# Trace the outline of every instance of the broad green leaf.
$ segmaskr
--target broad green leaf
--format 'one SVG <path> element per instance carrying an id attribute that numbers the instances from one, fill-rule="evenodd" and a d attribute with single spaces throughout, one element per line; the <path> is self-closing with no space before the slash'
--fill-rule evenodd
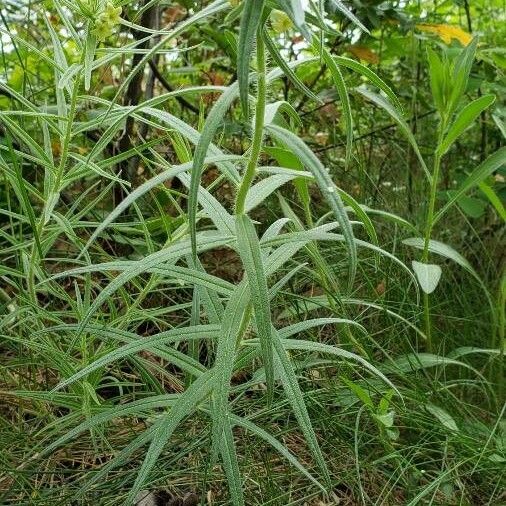
<path id="1" fill-rule="evenodd" d="M 427 50 L 427 57 L 429 65 L 429 70 L 431 89 L 434 102 L 441 117 L 444 117 L 445 113 L 447 96 L 446 97 L 447 87 L 447 70 L 438 55 L 432 48 L 428 47 Z"/>
<path id="2" fill-rule="evenodd" d="M 429 250 L 431 253 L 435 253 L 452 260 L 465 269 L 478 279 L 480 279 L 478 275 L 469 262 L 465 258 L 449 245 L 435 240 L 430 240 L 429 245 Z M 425 242 L 423 238 L 410 238 L 401 241 L 406 245 L 422 250 L 425 248 Z"/>
<path id="3" fill-rule="evenodd" d="M 475 120 L 479 117 L 481 113 L 493 104 L 495 100 L 495 95 L 484 95 L 465 106 L 458 114 L 438 149 L 439 154 L 442 155 L 446 153 L 460 135 L 468 128 L 472 125 Z"/>
<path id="4" fill-rule="evenodd" d="M 454 419 L 448 412 L 441 408 L 431 403 L 427 403 L 425 406 L 426 410 L 430 412 L 440 423 L 448 429 L 453 432 L 458 432 L 459 430 L 457 425 Z"/>
<path id="5" fill-rule="evenodd" d="M 365 406 L 372 410 L 374 409 L 374 404 L 372 400 L 370 395 L 367 390 L 357 383 L 352 381 L 345 377 L 340 378 Z"/>
<path id="6" fill-rule="evenodd" d="M 458 205 L 466 215 L 472 218 L 476 219 L 482 217 L 485 212 L 487 205 L 486 201 L 478 198 L 466 196 L 461 196 L 457 202 Z M 448 193 L 451 194 L 451 192 Z"/>
<path id="7" fill-rule="evenodd" d="M 416 261 L 412 262 L 413 269 L 416 275 L 420 285 L 423 291 L 427 294 L 434 292 L 439 282 L 442 272 L 441 267 L 437 265 L 433 264 L 428 264 Z"/>
<path id="8" fill-rule="evenodd" d="M 502 147 L 491 155 L 470 173 L 468 177 L 464 180 L 460 186 L 451 196 L 447 203 L 438 211 L 433 220 L 433 224 L 436 224 L 441 218 L 461 196 L 465 195 L 469 190 L 484 180 L 496 170 L 506 163 L 506 147 Z"/>
<path id="9" fill-rule="evenodd" d="M 381 425 L 387 428 L 391 428 L 393 426 L 394 422 L 394 417 L 395 413 L 391 410 L 390 412 L 382 414 L 375 414 L 374 417 L 377 421 L 381 423 Z"/>

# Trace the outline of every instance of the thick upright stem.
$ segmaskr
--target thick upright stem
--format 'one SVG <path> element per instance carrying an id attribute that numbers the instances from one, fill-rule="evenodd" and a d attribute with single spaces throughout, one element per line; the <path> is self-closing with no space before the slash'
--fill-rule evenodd
<path id="1" fill-rule="evenodd" d="M 256 173 L 256 169 L 262 145 L 263 137 L 264 120 L 266 103 L 266 64 L 264 43 L 259 29 L 257 36 L 257 51 L 256 55 L 257 63 L 257 97 L 255 113 L 253 137 L 250 154 L 246 168 L 236 199 L 236 215 L 244 214 L 245 210 L 245 203 L 248 191 L 252 183 Z"/>

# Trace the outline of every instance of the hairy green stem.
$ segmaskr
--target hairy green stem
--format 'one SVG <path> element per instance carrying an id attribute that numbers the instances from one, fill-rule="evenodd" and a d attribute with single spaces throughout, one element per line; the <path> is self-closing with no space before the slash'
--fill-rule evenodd
<path id="1" fill-rule="evenodd" d="M 243 178 L 237 194 L 235 210 L 237 215 L 244 214 L 247 194 L 255 176 L 258 161 L 262 146 L 265 110 L 266 104 L 266 63 L 264 43 L 259 29 L 257 36 L 257 50 L 256 54 L 257 64 L 257 99 L 255 113 L 253 138 L 249 158 Z"/>

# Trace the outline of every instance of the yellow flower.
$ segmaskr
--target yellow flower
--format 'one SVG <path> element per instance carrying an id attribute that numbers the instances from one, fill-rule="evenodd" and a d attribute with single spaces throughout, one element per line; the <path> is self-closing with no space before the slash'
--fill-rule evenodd
<path id="1" fill-rule="evenodd" d="M 97 39 L 97 40 L 102 42 L 106 40 L 112 33 L 112 31 L 110 27 L 107 23 L 102 21 L 99 18 L 95 24 L 95 26 L 93 32 Z"/>
<path id="2" fill-rule="evenodd" d="M 472 40 L 472 35 L 465 31 L 461 28 L 459 26 L 442 24 L 419 24 L 415 26 L 421 31 L 431 33 L 436 35 L 444 42 L 449 45 L 452 40 L 456 40 L 460 42 L 463 46 L 467 46 Z"/>
<path id="3" fill-rule="evenodd" d="M 103 11 L 98 15 L 95 23 L 95 27 L 93 32 L 99 41 L 103 41 L 112 34 L 114 29 L 116 25 L 120 23 L 121 19 L 120 15 L 122 11 L 122 7 L 115 7 L 112 2 L 108 2 L 105 6 Z"/>
<path id="4" fill-rule="evenodd" d="M 287 31 L 292 28 L 293 24 L 291 20 L 288 15 L 284 12 L 279 10 L 274 9 L 271 13 L 270 17 L 271 25 L 275 32 L 280 34 Z"/>
<path id="5" fill-rule="evenodd" d="M 120 23 L 121 18 L 120 16 L 122 11 L 122 7 L 115 7 L 112 2 L 108 2 L 105 7 L 103 13 L 100 15 L 105 17 L 110 25 L 115 25 Z"/>

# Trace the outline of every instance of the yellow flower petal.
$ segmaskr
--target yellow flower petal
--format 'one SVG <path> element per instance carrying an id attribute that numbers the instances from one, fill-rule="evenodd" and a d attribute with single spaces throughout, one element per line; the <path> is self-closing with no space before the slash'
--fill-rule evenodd
<path id="1" fill-rule="evenodd" d="M 431 33 L 437 35 L 441 40 L 447 44 L 451 44 L 452 40 L 456 40 L 460 42 L 463 46 L 467 46 L 472 40 L 472 35 L 465 31 L 461 28 L 459 26 L 442 24 L 419 24 L 415 26 L 421 31 Z"/>

